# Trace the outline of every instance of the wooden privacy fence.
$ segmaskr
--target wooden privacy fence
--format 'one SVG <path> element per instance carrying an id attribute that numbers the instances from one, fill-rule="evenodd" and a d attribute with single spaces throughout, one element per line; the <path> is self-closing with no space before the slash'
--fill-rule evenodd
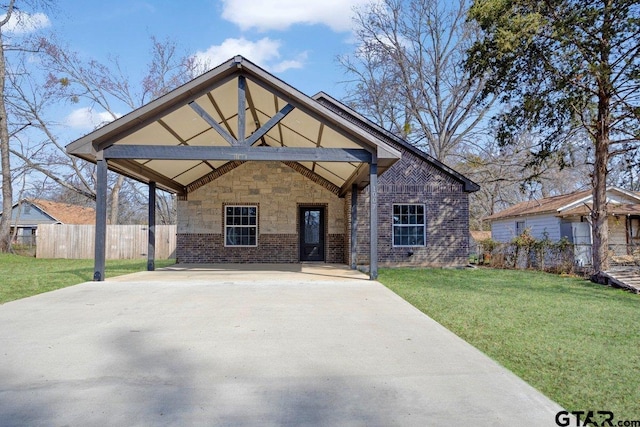
<path id="1" fill-rule="evenodd" d="M 36 258 L 47 258 L 90 259 L 94 257 L 95 234 L 95 226 L 89 225 L 44 224 L 38 226 L 37 233 Z M 148 227 L 143 225 L 107 225 L 106 240 L 106 259 L 142 259 L 147 257 L 148 247 Z M 155 230 L 155 259 L 161 259 L 175 258 L 176 240 L 176 225 L 156 225 Z"/>

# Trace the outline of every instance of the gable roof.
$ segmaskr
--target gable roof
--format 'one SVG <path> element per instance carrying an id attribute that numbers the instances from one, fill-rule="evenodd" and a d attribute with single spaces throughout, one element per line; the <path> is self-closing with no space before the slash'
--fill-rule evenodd
<path id="1" fill-rule="evenodd" d="M 372 134 L 355 125 L 333 111 L 287 84 L 241 56 L 236 56 L 182 86 L 73 142 L 66 147 L 68 153 L 95 163 L 99 152 L 115 145 L 155 146 L 176 147 L 175 153 L 183 146 L 199 147 L 208 155 L 207 147 L 228 149 L 239 141 L 251 140 L 253 133 L 262 135 L 251 147 L 264 146 L 280 149 L 313 149 L 322 148 L 348 150 L 364 150 L 377 156 L 379 175 L 401 157 L 400 152 Z M 175 193 L 184 194 L 214 179 L 242 161 L 243 156 L 232 161 L 218 158 L 174 160 L 154 158 L 150 148 L 150 157 L 109 159 L 108 166 L 112 170 L 143 182 L 155 182 L 159 188 Z M 343 190 L 352 183 L 358 183 L 362 188 L 368 181 L 368 174 L 361 161 L 300 161 L 297 165 Z M 262 134 L 258 131 L 268 129 Z"/>
<path id="2" fill-rule="evenodd" d="M 640 203 L 636 204 L 624 204 L 612 203 L 608 205 L 607 209 L 609 215 L 640 215 Z M 562 217 L 573 216 L 582 216 L 590 214 L 590 204 L 583 204 L 572 208 L 558 213 L 558 216 Z"/>
<path id="3" fill-rule="evenodd" d="M 51 221 L 64 224 L 87 225 L 91 225 L 95 224 L 95 209 L 71 204 L 39 199 L 24 199 L 13 205 L 12 210 L 16 208 L 20 204 L 29 204 L 39 210 L 45 215 L 51 218 Z M 19 224 L 23 223 L 19 220 Z"/>
<path id="4" fill-rule="evenodd" d="M 87 225 L 91 225 L 95 224 L 96 213 L 94 208 L 86 207 L 65 203 L 39 199 L 29 199 L 28 201 L 41 209 L 61 223 L 64 224 Z"/>
<path id="5" fill-rule="evenodd" d="M 390 144 L 413 154 L 464 184 L 464 190 L 467 192 L 474 192 L 480 189 L 479 185 L 453 169 L 447 166 L 430 155 L 402 138 L 383 128 L 372 121 L 324 92 L 320 92 L 313 97 L 314 98 L 348 120 L 352 123 Z"/>
<path id="6" fill-rule="evenodd" d="M 592 189 L 579 191 L 568 194 L 527 201 L 516 204 L 501 211 L 485 218 L 485 220 L 496 220 L 534 215 L 551 214 L 558 216 L 584 215 L 589 213 L 589 208 L 592 198 Z M 620 195 L 632 200 L 637 200 L 638 204 L 618 203 L 609 203 L 608 208 L 609 214 L 635 214 L 635 212 L 640 212 L 640 194 L 633 193 L 616 187 L 608 187 L 606 193 L 617 193 Z"/>

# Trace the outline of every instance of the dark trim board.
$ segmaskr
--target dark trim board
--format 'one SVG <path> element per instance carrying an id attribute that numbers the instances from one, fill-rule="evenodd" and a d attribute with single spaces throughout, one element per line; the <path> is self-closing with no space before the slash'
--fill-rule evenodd
<path id="1" fill-rule="evenodd" d="M 295 108 L 291 104 L 287 104 L 263 125 L 253 133 L 250 137 L 246 139 L 245 144 L 249 146 L 255 144 L 258 140 L 264 136 Z"/>
<path id="2" fill-rule="evenodd" d="M 205 109 L 200 106 L 196 101 L 191 101 L 188 105 L 220 135 L 231 145 L 237 145 L 238 141 L 229 133 L 214 119 L 207 113 Z"/>
<path id="3" fill-rule="evenodd" d="M 245 140 L 245 134 L 246 112 L 246 78 L 242 73 L 238 77 L 238 139 L 237 143 L 244 146 Z"/>
<path id="4" fill-rule="evenodd" d="M 172 146 L 150 145 L 114 145 L 104 150 L 104 158 L 109 159 L 150 159 L 173 160 L 203 160 L 258 161 L 329 162 L 370 162 L 372 155 L 369 151 L 362 149 L 322 148 L 274 147 L 266 147 L 230 146 L 226 147 L 214 146 L 210 147 L 202 146 Z"/>

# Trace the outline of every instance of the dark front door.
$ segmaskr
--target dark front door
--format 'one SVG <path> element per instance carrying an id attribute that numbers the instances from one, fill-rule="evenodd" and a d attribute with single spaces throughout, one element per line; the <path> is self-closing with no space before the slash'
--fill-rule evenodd
<path id="1" fill-rule="evenodd" d="M 300 239 L 300 261 L 325 261 L 324 246 L 325 235 L 324 228 L 324 207 L 300 207 L 300 229 L 299 233 Z"/>

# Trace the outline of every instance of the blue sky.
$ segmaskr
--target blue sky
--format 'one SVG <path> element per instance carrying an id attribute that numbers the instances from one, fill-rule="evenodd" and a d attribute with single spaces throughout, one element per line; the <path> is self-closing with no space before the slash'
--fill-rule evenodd
<path id="1" fill-rule="evenodd" d="M 106 1 L 84 0 L 54 0 L 53 10 L 31 10 L 20 18 L 21 26 L 11 21 L 2 30 L 9 37 L 40 30 L 46 33 L 53 33 L 58 40 L 85 58 L 107 63 L 110 56 L 117 56 L 126 73 L 136 84 L 144 73 L 150 58 L 152 36 L 161 41 L 167 39 L 173 40 L 185 55 L 195 55 L 207 59 L 212 66 L 218 65 L 237 54 L 241 54 L 309 96 L 323 90 L 339 99 L 344 95 L 345 87 L 341 82 L 348 78 L 336 62 L 336 56 L 355 51 L 352 30 L 353 8 L 365 5 L 378 0 L 114 0 Z M 76 104 L 68 103 L 55 108 L 53 119 L 60 124 L 58 135 L 63 146 L 87 133 L 112 116 L 92 109 L 85 103 Z M 38 147 L 41 143 L 41 137 L 34 137 L 28 144 Z M 121 115 L 129 113 L 125 107 L 114 113 Z"/>
<path id="2" fill-rule="evenodd" d="M 161 40 L 169 37 L 188 53 L 207 57 L 211 64 L 217 65 L 236 54 L 241 54 L 310 96 L 321 90 L 340 98 L 345 88 L 339 82 L 346 78 L 335 59 L 337 55 L 353 51 L 351 28 L 351 14 L 353 6 L 365 4 L 370 0 L 170 0 L 112 0 L 107 3 L 83 0 L 57 0 L 58 10 L 49 17 L 51 30 L 68 43 L 71 48 L 85 55 L 105 60 L 108 54 L 117 55 L 132 75 L 142 71 L 149 59 L 150 37 L 154 36 Z"/>
<path id="3" fill-rule="evenodd" d="M 107 62 L 109 55 L 117 56 L 125 71 L 135 81 L 143 74 L 150 59 L 151 36 L 161 40 L 172 39 L 186 55 L 198 55 L 214 67 L 237 54 L 241 54 L 309 96 L 321 91 L 326 92 L 340 100 L 346 91 L 343 83 L 348 77 L 337 63 L 336 56 L 354 51 L 352 28 L 353 8 L 369 4 L 372 0 L 113 0 L 107 2 L 80 0 L 56 0 L 54 10 L 32 16 L 33 26 L 54 33 L 58 39 L 83 56 Z M 66 120 L 62 120 L 77 137 L 89 131 L 105 117 L 98 110 L 89 113 L 86 106 L 75 105 L 75 110 L 65 107 Z M 120 115 L 129 111 L 116 111 Z"/>

